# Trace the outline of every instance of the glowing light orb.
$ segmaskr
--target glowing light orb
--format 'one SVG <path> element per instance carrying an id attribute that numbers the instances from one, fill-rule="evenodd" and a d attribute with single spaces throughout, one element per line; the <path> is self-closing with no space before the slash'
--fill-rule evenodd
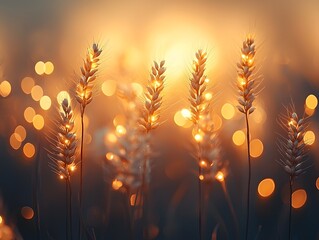
<path id="1" fill-rule="evenodd" d="M 316 108 L 318 104 L 318 100 L 316 96 L 312 94 L 310 95 L 306 98 L 306 107 L 310 109 L 314 109 Z"/>
<path id="2" fill-rule="evenodd" d="M 6 97 L 10 95 L 11 91 L 11 84 L 7 81 L 3 81 L 2 83 L 1 81 L 0 88 L 0 94 L 2 97 Z"/>
<path id="3" fill-rule="evenodd" d="M 28 158 L 32 158 L 34 156 L 35 152 L 35 148 L 33 144 L 31 143 L 26 143 L 23 147 L 23 151 L 24 155 Z"/>
<path id="4" fill-rule="evenodd" d="M 255 139 L 251 141 L 250 144 L 251 150 L 251 154 L 250 152 L 251 157 L 256 158 L 260 156 L 263 152 L 263 148 L 264 149 L 262 141 L 258 139 Z"/>
<path id="5" fill-rule="evenodd" d="M 235 131 L 232 137 L 233 143 L 238 146 L 240 146 L 244 144 L 246 139 L 246 137 L 245 133 L 241 130 L 236 130 L 238 131 Z"/>
<path id="6" fill-rule="evenodd" d="M 305 190 L 303 189 L 299 189 L 295 191 L 294 191 L 292 195 L 292 207 L 296 209 L 300 208 L 305 205 L 305 204 L 307 200 L 307 194 Z"/>
<path id="7" fill-rule="evenodd" d="M 44 97 L 41 97 L 40 102 L 40 106 L 43 110 L 47 110 L 50 109 L 51 105 L 51 101 L 50 97 L 46 96 L 42 96 Z"/>
<path id="8" fill-rule="evenodd" d="M 124 184 L 120 181 L 116 179 L 112 182 L 112 187 L 115 191 L 116 190 L 120 189 L 123 185 Z"/>
<path id="9" fill-rule="evenodd" d="M 18 150 L 20 148 L 21 144 L 21 138 L 17 133 L 13 133 L 10 137 L 9 141 L 11 146 L 14 150 Z"/>
<path id="10" fill-rule="evenodd" d="M 219 181 L 219 182 L 223 182 L 225 178 L 224 173 L 220 171 L 218 171 L 215 177 L 215 179 Z"/>
<path id="11" fill-rule="evenodd" d="M 29 123 L 32 123 L 33 119 L 35 115 L 35 110 L 31 107 L 27 107 L 24 112 L 24 116 L 25 120 Z"/>
<path id="12" fill-rule="evenodd" d="M 22 91 L 26 94 L 30 94 L 33 87 L 34 87 L 35 83 L 36 82 L 32 79 L 34 78 L 28 77 L 26 77 L 22 79 L 21 83 L 21 87 Z"/>
<path id="13" fill-rule="evenodd" d="M 110 96 L 114 95 L 116 91 L 117 85 L 116 81 L 112 80 L 108 80 L 104 82 L 103 83 L 101 87 L 101 89 L 104 95 L 109 96 Z"/>
<path id="14" fill-rule="evenodd" d="M 40 115 L 38 114 L 34 116 L 32 121 L 33 123 L 34 128 L 38 130 L 41 130 L 44 126 L 44 118 Z"/>
<path id="15" fill-rule="evenodd" d="M 54 70 L 54 66 L 52 62 L 49 61 L 45 63 L 44 69 L 44 73 L 48 75 L 52 74 Z"/>
<path id="16" fill-rule="evenodd" d="M 266 178 L 261 181 L 258 186 L 258 193 L 260 196 L 265 198 L 271 196 L 273 193 L 275 189 L 275 182 L 270 178 Z"/>
<path id="17" fill-rule="evenodd" d="M 126 134 L 126 128 L 125 127 L 121 125 L 117 125 L 116 128 L 116 132 L 119 133 L 117 134 L 121 136 Z"/>
<path id="18" fill-rule="evenodd" d="M 31 96 L 34 101 L 39 101 L 43 95 L 43 90 L 41 86 L 37 85 L 35 85 L 31 90 Z"/>
<path id="19" fill-rule="evenodd" d="M 15 133 L 19 135 L 20 139 L 21 142 L 25 140 L 26 136 L 26 131 L 24 127 L 20 125 L 15 128 Z"/>
<path id="20" fill-rule="evenodd" d="M 232 104 L 228 103 L 227 103 L 223 105 L 221 111 L 221 113 L 224 118 L 224 119 L 228 120 L 233 118 L 235 113 L 235 109 Z"/>
<path id="21" fill-rule="evenodd" d="M 22 217 L 27 220 L 31 220 L 33 218 L 34 214 L 34 212 L 32 208 L 27 206 L 23 207 L 22 206 L 21 213 Z"/>
<path id="22" fill-rule="evenodd" d="M 315 141 L 315 135 L 313 131 L 307 131 L 304 136 L 303 139 L 304 139 L 304 143 L 308 145 L 312 145 Z"/>
<path id="23" fill-rule="evenodd" d="M 43 75 L 45 72 L 45 63 L 42 61 L 38 61 L 35 65 L 35 72 L 39 75 Z"/>

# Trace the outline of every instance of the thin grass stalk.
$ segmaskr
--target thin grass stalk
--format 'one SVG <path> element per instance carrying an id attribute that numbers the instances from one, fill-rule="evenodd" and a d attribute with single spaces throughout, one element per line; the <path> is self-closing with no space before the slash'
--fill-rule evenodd
<path id="1" fill-rule="evenodd" d="M 65 222 L 66 229 L 65 233 L 66 235 L 66 239 L 69 240 L 70 238 L 69 239 L 70 234 L 69 217 L 69 189 L 68 182 L 66 179 L 65 184 L 65 193 L 66 205 Z"/>
<path id="2" fill-rule="evenodd" d="M 160 118 L 160 108 L 162 104 L 162 98 L 161 94 L 164 88 L 165 73 L 166 69 L 164 66 L 166 61 L 162 61 L 158 64 L 155 60 L 152 67 L 149 80 L 144 93 L 145 101 L 144 106 L 139 123 L 142 128 L 144 133 L 149 136 L 151 131 L 157 128 L 160 124 L 159 120 Z M 147 225 L 148 209 L 148 188 L 147 177 L 149 165 L 150 157 L 150 146 L 147 137 L 144 159 L 142 166 L 142 183 L 141 188 L 143 192 L 142 194 L 143 198 L 143 211 L 142 220 L 144 228 L 143 232 L 145 232 L 145 239 L 148 240 L 149 238 L 149 233 Z"/>
<path id="3" fill-rule="evenodd" d="M 146 178 L 147 172 L 147 165 L 149 161 L 149 157 L 148 154 L 145 154 L 144 161 L 143 160 L 142 179 L 142 185 L 141 185 L 143 200 L 142 222 L 143 228 L 143 240 L 145 235 L 145 239 L 147 240 L 149 239 L 148 222 L 148 186 Z M 148 146 L 147 147 L 148 149 Z"/>
<path id="4" fill-rule="evenodd" d="M 193 129 L 199 132 L 199 121 L 207 106 L 206 102 L 205 104 L 204 92 L 206 89 L 205 81 L 206 77 L 204 74 L 206 69 L 207 53 L 202 51 L 203 50 L 198 50 L 195 55 L 197 59 L 194 61 L 193 68 L 192 76 L 190 79 L 190 85 L 189 92 L 190 94 L 189 101 L 191 105 L 190 108 L 192 117 L 191 118 L 194 124 Z M 202 168 L 200 163 L 202 159 L 201 154 L 201 147 L 200 140 L 195 139 L 198 144 L 197 152 L 198 164 L 198 208 L 199 214 L 198 218 L 199 232 L 199 239 L 202 240 L 202 232 L 203 234 L 202 225 L 202 178 L 201 180 L 202 172 Z"/>
<path id="5" fill-rule="evenodd" d="M 74 129 L 74 118 L 72 108 L 70 103 L 70 99 L 66 96 L 60 104 L 59 114 L 61 119 L 56 123 L 58 130 L 53 134 L 55 134 L 54 138 L 49 138 L 49 140 L 52 145 L 52 149 L 48 151 L 48 156 L 51 161 L 49 165 L 52 169 L 52 171 L 58 175 L 61 180 L 65 180 L 65 196 L 66 210 L 65 214 L 66 226 L 66 239 L 72 239 L 72 197 L 70 177 L 71 173 L 75 170 L 76 166 L 76 154 L 78 142 Z"/>
<path id="6" fill-rule="evenodd" d="M 69 210 L 68 208 L 69 219 L 70 235 L 70 239 L 73 240 L 73 235 L 72 218 L 72 190 L 70 176 L 67 180 L 68 186 L 68 191 L 69 195 L 68 193 L 69 199 L 68 206 Z"/>
<path id="7" fill-rule="evenodd" d="M 35 167 L 35 171 L 34 190 L 34 206 L 35 212 L 36 230 L 36 235 L 38 240 L 42 239 L 41 238 L 40 216 L 39 195 L 39 190 L 40 172 L 40 151 L 39 153 L 40 148 L 40 144 L 38 144 L 38 151 L 36 156 Z M 40 140 L 39 141 L 40 143 Z"/>
<path id="8" fill-rule="evenodd" d="M 202 240 L 203 232 L 202 221 L 203 223 L 202 216 L 202 184 L 202 180 L 198 176 L 198 189 L 199 203 L 198 202 L 199 215 L 198 221 L 199 227 L 199 239 Z M 201 175 L 202 177 L 202 169 L 200 164 L 198 164 L 198 171 L 200 177 Z M 198 154 L 198 162 L 202 161 L 201 160 L 201 158 L 200 154 Z M 200 143 L 198 143 L 198 153 L 201 153 L 200 152 Z"/>
<path id="9" fill-rule="evenodd" d="M 80 207 L 79 211 L 80 213 L 79 222 L 79 238 L 82 239 L 84 221 L 83 220 L 83 152 L 84 130 L 84 125 L 83 120 L 85 108 L 93 99 L 93 91 L 94 83 L 96 79 L 98 70 L 99 62 L 99 57 L 103 50 L 99 48 L 98 44 L 93 43 L 92 47 L 89 48 L 86 55 L 86 59 L 84 60 L 83 67 L 81 67 L 81 76 L 79 77 L 79 81 L 76 86 L 76 92 L 75 96 L 80 105 L 81 115 L 81 153 L 80 162 L 81 160 L 80 167 L 80 180 L 79 203 Z"/>
<path id="10" fill-rule="evenodd" d="M 237 65 L 237 70 L 238 80 L 237 85 L 239 96 L 238 101 L 239 105 L 237 107 L 239 111 L 245 115 L 246 125 L 247 150 L 248 170 L 247 196 L 246 215 L 245 239 L 248 240 L 249 230 L 250 198 L 251 178 L 251 167 L 250 144 L 250 133 L 248 116 L 253 113 L 256 108 L 252 106 L 255 99 L 256 93 L 255 89 L 256 87 L 256 78 L 253 73 L 255 68 L 255 54 L 256 52 L 255 47 L 254 40 L 251 36 L 247 36 L 247 38 L 243 41 L 243 45 L 241 49 L 241 56 L 240 61 Z"/>
<path id="11" fill-rule="evenodd" d="M 290 192 L 288 193 L 290 193 L 289 200 L 289 222 L 288 235 L 288 239 L 291 240 L 291 233 L 292 217 L 292 191 L 293 181 L 291 176 L 289 176 L 289 177 Z"/>
<path id="12" fill-rule="evenodd" d="M 78 225 L 79 231 L 79 236 L 80 240 L 82 238 L 83 228 L 83 201 L 82 203 L 83 199 L 83 155 L 84 137 L 84 106 L 83 108 L 83 112 L 81 109 L 81 135 L 80 154 L 80 180 L 79 199 L 79 216 L 80 214 L 79 221 L 79 227 Z"/>
<path id="13" fill-rule="evenodd" d="M 279 124 L 286 132 L 285 136 L 280 135 L 279 143 L 278 144 L 278 148 L 281 158 L 277 162 L 283 167 L 285 171 L 289 176 L 289 214 L 288 239 L 291 240 L 292 211 L 292 193 L 293 185 L 295 178 L 305 173 L 310 166 L 307 166 L 308 162 L 306 158 L 308 151 L 307 144 L 304 139 L 305 132 L 308 127 L 308 119 L 303 116 L 299 118 L 296 112 L 293 103 L 291 108 L 286 108 L 287 114 L 285 115 L 281 115 L 279 119 Z"/>
<path id="14" fill-rule="evenodd" d="M 250 208 L 250 198 L 251 180 L 251 164 L 250 145 L 250 132 L 248 116 L 247 111 L 245 115 L 246 121 L 246 130 L 247 146 L 247 150 L 248 168 L 248 180 L 247 189 L 247 193 L 246 216 L 246 221 L 245 238 L 248 239 L 249 224 Z"/>

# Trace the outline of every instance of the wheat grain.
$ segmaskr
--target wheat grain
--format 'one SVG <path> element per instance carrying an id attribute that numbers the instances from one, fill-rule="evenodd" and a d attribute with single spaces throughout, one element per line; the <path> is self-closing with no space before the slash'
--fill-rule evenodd
<path id="1" fill-rule="evenodd" d="M 254 74 L 255 64 L 255 55 L 256 53 L 255 42 L 252 36 L 247 36 L 247 38 L 243 41 L 243 45 L 241 49 L 241 56 L 240 61 L 237 65 L 237 86 L 239 95 L 238 100 L 239 105 L 237 107 L 241 113 L 245 114 L 246 126 L 247 149 L 248 169 L 247 199 L 246 227 L 245 234 L 245 239 L 248 240 L 249 222 L 250 193 L 251 177 L 251 167 L 250 144 L 250 133 L 248 116 L 253 113 L 256 108 L 253 105 L 256 95 L 256 87 L 259 85 L 255 83 L 257 79 Z"/>

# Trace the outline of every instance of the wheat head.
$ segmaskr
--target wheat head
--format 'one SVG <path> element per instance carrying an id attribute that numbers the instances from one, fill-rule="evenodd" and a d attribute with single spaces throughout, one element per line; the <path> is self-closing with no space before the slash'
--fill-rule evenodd
<path id="1" fill-rule="evenodd" d="M 308 167 L 306 158 L 307 152 L 307 146 L 304 140 L 304 135 L 306 130 L 308 126 L 308 119 L 304 117 L 299 117 L 293 107 L 291 109 L 287 109 L 286 115 L 281 115 L 279 119 L 279 123 L 281 127 L 285 130 L 287 136 L 280 136 L 278 147 L 281 157 L 278 162 L 290 176 L 292 180 L 296 177 L 300 175 L 305 172 Z"/>
<path id="2" fill-rule="evenodd" d="M 152 130 L 158 127 L 160 123 L 159 124 L 160 112 L 160 108 L 162 104 L 162 98 L 161 94 L 164 88 L 164 84 L 165 78 L 164 74 L 166 70 L 165 66 L 164 68 L 165 61 L 161 61 L 159 65 L 155 60 L 151 70 L 150 77 L 148 84 L 144 93 L 145 99 L 144 109 L 142 111 L 141 117 L 139 121 L 140 124 L 147 133 Z"/>
<path id="3" fill-rule="evenodd" d="M 254 77 L 253 72 L 255 68 L 255 56 L 256 50 L 254 40 L 250 35 L 243 41 L 243 45 L 241 49 L 241 57 L 240 61 L 237 65 L 237 69 L 238 79 L 237 84 L 239 96 L 238 101 L 239 105 L 237 107 L 239 111 L 245 114 L 250 114 L 254 112 L 255 108 L 253 106 L 253 102 L 255 99 L 255 94 L 256 80 Z"/>
<path id="4" fill-rule="evenodd" d="M 52 150 L 49 154 L 49 157 L 51 160 L 50 166 L 55 173 L 59 175 L 61 179 L 67 179 L 70 177 L 70 173 L 75 170 L 76 164 L 76 153 L 78 141 L 74 129 L 74 117 L 71 105 L 69 99 L 65 98 L 61 103 L 59 111 L 60 118 L 58 122 L 57 120 L 58 129 L 56 133 L 57 136 L 55 140 L 53 141 Z"/>
<path id="5" fill-rule="evenodd" d="M 93 100 L 92 91 L 98 70 L 99 62 L 100 61 L 99 57 L 102 52 L 102 49 L 95 43 L 93 43 L 92 47 L 88 48 L 87 54 L 82 67 L 80 68 L 81 70 L 81 74 L 79 78 L 79 82 L 77 83 L 76 90 L 76 100 L 80 103 L 81 107 L 81 113 L 83 114 L 85 107 Z"/>

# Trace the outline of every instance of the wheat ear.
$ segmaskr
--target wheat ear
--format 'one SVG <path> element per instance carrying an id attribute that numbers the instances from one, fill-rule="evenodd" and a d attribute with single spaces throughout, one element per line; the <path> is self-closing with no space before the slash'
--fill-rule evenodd
<path id="1" fill-rule="evenodd" d="M 291 238 L 291 230 L 292 208 L 292 191 L 293 185 L 295 178 L 304 173 L 308 167 L 306 158 L 307 152 L 306 144 L 304 141 L 304 135 L 306 130 L 308 126 L 308 119 L 303 117 L 299 117 L 295 111 L 294 106 L 289 109 L 287 107 L 287 115 L 281 115 L 279 119 L 279 125 L 283 128 L 286 133 L 286 136 L 281 136 L 278 145 L 278 149 L 281 156 L 278 162 L 284 169 L 289 176 L 290 195 L 289 200 L 289 223 L 288 234 L 290 240 Z"/>
<path id="2" fill-rule="evenodd" d="M 144 107 L 141 113 L 141 117 L 139 121 L 141 127 L 148 136 L 151 131 L 155 129 L 159 126 L 160 122 L 160 111 L 162 103 L 162 92 L 164 88 L 164 84 L 165 78 L 164 74 L 166 70 L 165 66 L 165 61 L 161 61 L 159 64 L 155 60 L 153 66 L 152 66 L 149 80 L 144 93 L 145 102 L 144 103 Z M 149 143 L 146 143 L 146 150 L 144 156 L 142 168 L 142 185 L 141 187 L 143 199 L 143 224 L 145 228 L 143 231 L 145 234 L 145 238 L 149 239 L 148 233 L 147 222 L 147 198 L 148 184 L 146 180 L 149 167 L 150 150 Z"/>
<path id="3" fill-rule="evenodd" d="M 245 239 L 248 240 L 249 222 L 249 216 L 250 196 L 251 174 L 251 168 L 250 145 L 250 133 L 248 116 L 254 112 L 253 101 L 255 100 L 255 96 L 256 80 L 254 76 L 253 72 L 255 68 L 255 54 L 256 52 L 254 40 L 250 35 L 243 41 L 243 45 L 241 49 L 241 57 L 240 61 L 237 65 L 238 80 L 237 84 L 239 96 L 238 101 L 239 105 L 237 107 L 239 111 L 245 115 L 246 122 L 247 142 L 248 173 L 247 197 L 246 218 L 246 222 Z"/>
<path id="4" fill-rule="evenodd" d="M 66 185 L 66 207 L 67 211 L 66 218 L 66 238 L 72 240 L 72 196 L 70 180 L 71 172 L 75 170 L 76 164 L 75 162 L 76 158 L 77 140 L 75 132 L 73 129 L 74 127 L 74 123 L 73 112 L 69 101 L 66 97 L 62 102 L 60 108 L 60 118 L 58 122 L 57 121 L 58 129 L 57 136 L 55 140 L 51 140 L 53 144 L 52 149 L 49 153 L 49 157 L 52 161 L 48 164 L 52 169 L 54 173 L 58 174 L 61 179 L 65 179 Z"/>
<path id="5" fill-rule="evenodd" d="M 203 136 L 200 133 L 200 129 L 199 124 L 200 120 L 203 116 L 208 103 L 205 102 L 204 93 L 206 89 L 206 83 L 205 85 L 206 76 L 204 75 L 206 67 L 207 53 L 202 50 L 198 50 L 195 55 L 196 58 L 193 63 L 193 69 L 192 76 L 190 79 L 190 84 L 189 91 L 190 95 L 189 100 L 190 104 L 191 118 L 194 124 L 194 129 L 196 133 L 195 135 L 195 139 L 198 144 L 197 151 L 198 167 L 198 171 L 199 207 L 198 205 L 199 211 L 199 216 L 198 220 L 199 228 L 199 239 L 202 240 L 203 236 L 203 232 L 202 225 L 203 222 L 202 217 L 202 178 L 201 153 L 202 151 L 200 142 L 201 142 Z"/>
<path id="6" fill-rule="evenodd" d="M 83 224 L 81 224 L 82 219 L 83 203 L 83 152 L 84 130 L 84 123 L 83 118 L 86 106 L 92 101 L 93 97 L 93 92 L 92 92 L 97 75 L 100 58 L 99 57 L 103 50 L 95 43 L 93 43 L 92 47 L 88 48 L 87 54 L 82 67 L 81 68 L 81 74 L 78 82 L 76 86 L 76 92 L 75 96 L 80 105 L 81 119 L 81 140 L 80 163 L 80 191 L 79 195 L 80 209 L 79 232 L 79 238 L 82 239 L 82 232 Z"/>

